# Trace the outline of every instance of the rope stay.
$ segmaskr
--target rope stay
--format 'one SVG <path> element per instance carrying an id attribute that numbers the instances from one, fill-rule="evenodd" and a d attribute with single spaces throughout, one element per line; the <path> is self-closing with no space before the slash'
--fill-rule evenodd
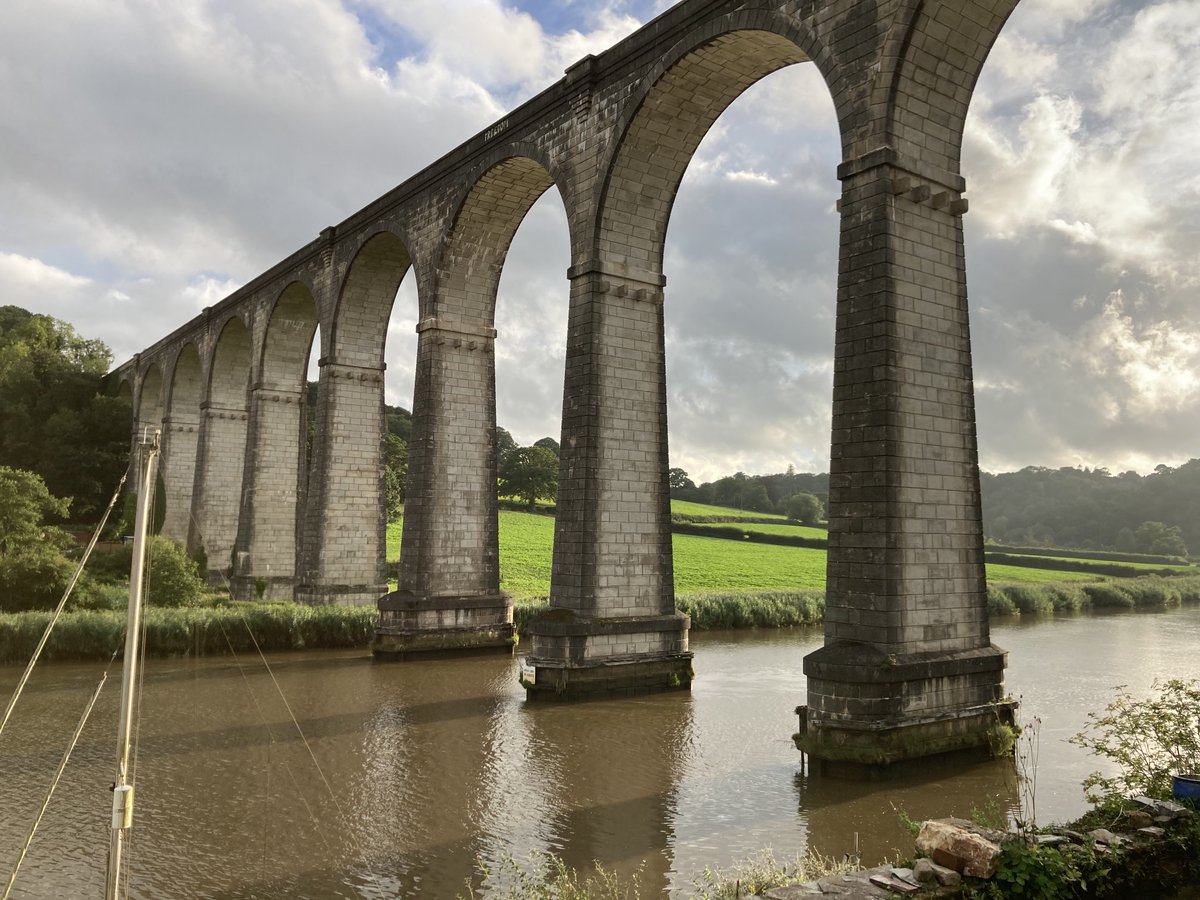
<path id="1" fill-rule="evenodd" d="M 122 476 L 118 485 L 77 566 L 75 571 L 50 619 L 36 648 L 22 676 L 17 685 L 0 722 L 0 734 L 2 734 L 43 650 L 71 595 L 122 491 L 128 476 L 128 470 Z"/>
<path id="2" fill-rule="evenodd" d="M 4 892 L 0 900 L 8 900 L 17 879 L 19 871 L 24 861 L 45 813 L 88 719 L 106 682 L 108 675 L 107 670 L 101 677 L 78 723 L 62 758 L 25 842 L 22 847 Z"/>
<path id="3" fill-rule="evenodd" d="M 288 715 L 316 770 L 340 819 L 344 822 L 348 820 L 335 792 L 318 760 L 312 747 L 245 616 L 239 613 L 239 617 Z M 250 688 L 240 661 L 231 640 L 222 623 L 218 619 L 218 624 L 233 656 L 257 711 L 268 733 L 271 743 L 275 743 L 275 736 L 253 692 Z M 314 827 L 327 849 L 331 848 L 292 768 L 285 760 L 284 765 L 300 798 L 313 822 Z M 189 519 L 202 545 L 206 542 L 204 533 L 193 512 L 189 514 Z M 364 849 L 351 830 L 348 838 L 365 862 L 366 856 Z M 222 570 L 217 570 L 231 599 L 233 599 L 232 583 Z M 366 875 L 378 884 L 378 878 L 372 873 Z"/>

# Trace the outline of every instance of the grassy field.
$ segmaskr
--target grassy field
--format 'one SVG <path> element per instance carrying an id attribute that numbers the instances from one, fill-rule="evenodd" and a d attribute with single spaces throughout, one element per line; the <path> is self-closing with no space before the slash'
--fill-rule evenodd
<path id="1" fill-rule="evenodd" d="M 671 512 L 676 515 L 699 516 L 713 516 L 731 519 L 773 519 L 782 522 L 787 522 L 786 517 L 782 515 L 729 508 L 677 500 L 671 500 Z"/>
<path id="2" fill-rule="evenodd" d="M 1033 554 L 1007 554 L 1007 555 L 1034 560 L 1045 560 L 1053 562 L 1072 562 L 1087 565 L 1117 565 L 1128 568 L 1153 572 L 1165 570 L 1184 572 L 1195 569 L 1195 566 L 1160 563 L 1130 562 L 1120 562 L 1108 563 L 1092 558 L 1076 558 L 1061 556 L 1041 556 Z M 756 526 L 756 528 L 763 528 L 772 526 Z"/>
<path id="3" fill-rule="evenodd" d="M 1104 578 L 1090 573 L 1029 568 L 1002 564 L 987 563 L 986 568 L 988 582 L 1033 584 L 1053 582 L 1084 581 L 1094 581 Z"/>
<path id="4" fill-rule="evenodd" d="M 742 525 L 733 521 L 732 523 L 697 523 L 697 527 L 704 528 L 708 527 L 715 528 L 742 527 L 744 531 L 757 533 L 800 537 L 821 540 L 828 539 L 828 529 L 783 522 L 778 524 L 756 523 L 749 523 Z"/>
<path id="5" fill-rule="evenodd" d="M 675 535 L 673 541 L 676 591 L 682 596 L 712 591 L 795 590 L 824 588 L 826 554 L 824 550 L 750 543 L 688 535 Z M 554 524 L 553 517 L 505 510 L 500 511 L 501 588 L 516 597 L 543 597 L 549 595 Z M 1095 576 L 1079 573 L 1024 568 L 1008 565 L 987 565 L 987 575 L 990 582 L 1038 583 L 1094 580 Z M 395 560 L 399 555 L 400 524 L 392 524 L 388 530 L 388 559 Z M 797 526 L 784 526 L 797 531 Z"/>

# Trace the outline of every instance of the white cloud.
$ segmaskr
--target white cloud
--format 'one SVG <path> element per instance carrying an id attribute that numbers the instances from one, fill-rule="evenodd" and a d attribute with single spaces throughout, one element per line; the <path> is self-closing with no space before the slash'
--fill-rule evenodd
<path id="1" fill-rule="evenodd" d="M 0 252 L 0 284 L 6 285 L 9 289 L 45 291 L 75 290 L 87 287 L 92 283 L 91 279 L 73 274 L 39 260 L 16 254 Z"/>
<path id="2" fill-rule="evenodd" d="M 1138 322 L 1126 312 L 1125 298 L 1119 291 L 1111 296 L 1101 312 L 1083 331 L 1078 353 L 1084 357 L 1088 371 L 1099 379 L 1116 378 L 1116 390 L 1110 390 L 1110 419 L 1131 415 L 1138 418 L 1190 411 L 1198 405 L 1197 388 L 1200 384 L 1200 334 L 1178 327 L 1167 321 Z"/>

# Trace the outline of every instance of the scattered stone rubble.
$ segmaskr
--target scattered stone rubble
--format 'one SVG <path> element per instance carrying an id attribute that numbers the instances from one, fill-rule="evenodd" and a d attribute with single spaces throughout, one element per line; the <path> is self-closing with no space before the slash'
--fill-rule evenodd
<path id="1" fill-rule="evenodd" d="M 911 869 L 887 865 L 789 886 L 769 889 L 763 896 L 769 900 L 794 900 L 817 896 L 835 896 L 847 900 L 864 900 L 905 895 L 930 896 L 954 896 L 964 877 L 988 879 L 995 875 L 1004 843 L 1022 838 L 1020 834 L 999 832 L 962 819 L 950 818 L 923 822 L 916 842 L 917 852 L 923 855 Z M 1171 824 L 1194 813 L 1181 804 L 1140 796 L 1131 799 L 1142 808 L 1125 813 L 1123 819 L 1131 833 L 1117 834 L 1107 829 L 1095 829 L 1085 834 L 1067 829 L 1022 837 L 1027 841 L 1043 846 L 1070 844 L 1091 844 L 1099 854 L 1165 837 Z"/>

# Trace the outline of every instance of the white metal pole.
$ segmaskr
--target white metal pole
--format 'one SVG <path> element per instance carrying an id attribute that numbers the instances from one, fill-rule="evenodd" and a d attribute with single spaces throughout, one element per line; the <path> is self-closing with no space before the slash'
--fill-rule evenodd
<path id="1" fill-rule="evenodd" d="M 118 731 L 117 774 L 113 790 L 111 833 L 105 894 L 106 900 L 118 900 L 121 863 L 126 834 L 132 824 L 133 806 L 133 786 L 127 783 L 130 748 L 135 706 L 137 667 L 140 650 L 142 599 L 146 547 L 156 480 L 159 449 L 159 433 L 158 429 L 146 428 L 139 439 L 139 479 L 127 624 L 123 664 L 123 678 Z"/>

